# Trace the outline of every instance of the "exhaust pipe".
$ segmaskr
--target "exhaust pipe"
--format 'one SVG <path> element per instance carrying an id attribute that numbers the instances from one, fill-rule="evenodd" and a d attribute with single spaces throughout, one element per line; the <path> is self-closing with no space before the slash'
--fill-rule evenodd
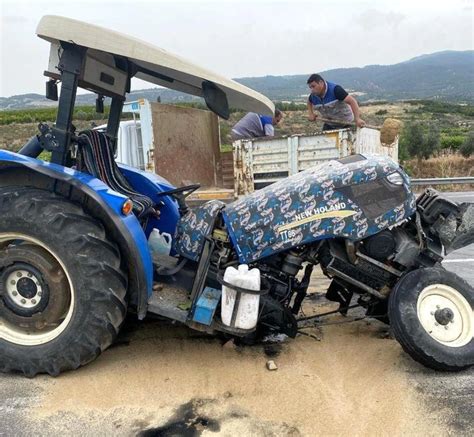
<path id="1" fill-rule="evenodd" d="M 40 141 L 38 136 L 36 135 L 35 135 L 26 143 L 21 148 L 18 153 L 22 155 L 34 158 L 36 158 L 40 155 L 43 150 L 43 148 Z"/>

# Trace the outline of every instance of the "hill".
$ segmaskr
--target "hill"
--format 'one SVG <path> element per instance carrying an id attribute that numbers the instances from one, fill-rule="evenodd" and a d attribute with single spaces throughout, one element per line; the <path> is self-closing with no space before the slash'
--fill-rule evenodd
<path id="1" fill-rule="evenodd" d="M 328 80 L 339 83 L 347 89 L 358 94 L 358 99 L 362 101 L 373 100 L 438 99 L 440 100 L 463 103 L 474 103 L 474 51 L 446 51 L 418 56 L 407 61 L 391 65 L 371 65 L 360 68 L 340 68 L 319 72 Z M 298 75 L 237 78 L 237 81 L 264 94 L 273 100 L 304 101 L 308 93 L 306 82 L 309 73 Z M 168 103 L 198 101 L 198 98 L 170 90 L 159 88 L 134 91 L 128 95 L 129 102 L 143 97 L 155 102 L 159 96 L 161 101 Z M 0 99 L 0 109 L 21 109 L 42 106 L 53 106 L 57 103 L 47 100 L 40 94 L 26 94 Z M 90 93 L 77 96 L 77 103 L 81 105 L 93 105 L 96 97 Z"/>
<path id="2" fill-rule="evenodd" d="M 360 93 L 359 100 L 440 99 L 455 102 L 474 102 L 474 51 L 445 51 L 417 57 L 404 62 L 392 65 L 372 65 L 359 68 L 341 68 L 319 72 L 328 80 L 339 83 L 349 90 Z M 308 94 L 306 82 L 309 74 L 288 76 L 272 76 L 237 79 L 243 84 L 263 93 L 275 100 L 291 100 Z"/>

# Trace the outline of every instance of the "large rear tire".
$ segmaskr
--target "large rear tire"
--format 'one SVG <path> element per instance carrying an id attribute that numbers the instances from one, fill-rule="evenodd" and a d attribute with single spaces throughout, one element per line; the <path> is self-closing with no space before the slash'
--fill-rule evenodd
<path id="1" fill-rule="evenodd" d="M 467 282 L 453 273 L 440 268 L 426 268 L 413 271 L 404 276 L 396 285 L 390 296 L 389 305 L 389 317 L 394 335 L 407 353 L 415 360 L 428 367 L 436 370 L 455 371 L 462 370 L 474 365 L 474 290 Z"/>
<path id="2" fill-rule="evenodd" d="M 120 267 L 120 254 L 117 246 L 107 239 L 102 223 L 90 216 L 78 205 L 61 196 L 42 190 L 18 187 L 0 188 L 0 371 L 19 371 L 30 377 L 40 373 L 48 373 L 54 376 L 65 370 L 75 369 L 92 361 L 112 343 L 126 315 L 126 277 Z"/>

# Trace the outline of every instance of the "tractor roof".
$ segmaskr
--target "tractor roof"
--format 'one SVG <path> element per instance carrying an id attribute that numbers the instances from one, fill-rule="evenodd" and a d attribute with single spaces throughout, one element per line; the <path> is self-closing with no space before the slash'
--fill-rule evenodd
<path id="1" fill-rule="evenodd" d="M 87 50 L 92 58 L 102 60 L 115 56 L 128 59 L 137 69 L 134 77 L 168 88 L 198 96 L 203 96 L 203 83 L 212 83 L 225 92 L 229 106 L 245 110 L 269 115 L 273 114 L 274 106 L 270 100 L 261 94 L 232 80 L 223 77 L 191 63 L 162 49 L 127 35 L 90 24 L 68 18 L 48 15 L 43 17 L 39 23 L 36 32 L 38 36 L 52 43 L 52 48 L 51 52 L 56 51 L 61 42 L 73 43 L 93 50 Z M 53 71 L 50 57 L 50 65 L 46 73 L 52 75 L 57 74 L 59 70 Z M 94 87 L 88 87 L 94 92 Z"/>

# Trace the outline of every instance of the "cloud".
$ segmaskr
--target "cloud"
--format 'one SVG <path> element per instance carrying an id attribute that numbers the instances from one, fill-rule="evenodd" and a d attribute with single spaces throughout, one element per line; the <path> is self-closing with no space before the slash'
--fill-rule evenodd
<path id="1" fill-rule="evenodd" d="M 29 92 L 44 92 L 44 78 L 42 74 L 48 59 L 48 44 L 35 36 L 35 27 L 43 14 L 63 15 L 123 32 L 168 50 L 225 76 L 234 77 L 307 73 L 341 67 L 363 66 L 369 64 L 393 64 L 421 54 L 445 50 L 465 50 L 473 48 L 473 34 L 472 15 L 462 10 L 471 0 L 455 0 L 440 2 L 425 0 L 376 0 L 334 0 L 330 2 L 272 1 L 226 1 L 210 3 L 204 0 L 181 2 L 105 1 L 79 0 L 72 2 L 11 0 L 0 0 L 3 10 L 1 30 L 0 97 Z"/>
<path id="2" fill-rule="evenodd" d="M 392 30 L 396 30 L 399 26 L 407 17 L 405 14 L 400 13 L 391 11 L 387 12 L 383 12 L 375 9 L 368 9 L 358 16 L 355 20 L 358 25 L 363 29 L 367 31 L 371 31 L 379 27 L 385 27 L 390 26 Z"/>
<path id="3" fill-rule="evenodd" d="M 27 18 L 23 16 L 13 15 L 8 15 L 6 16 L 2 15 L 1 18 L 2 25 L 21 25 L 29 21 Z"/>

